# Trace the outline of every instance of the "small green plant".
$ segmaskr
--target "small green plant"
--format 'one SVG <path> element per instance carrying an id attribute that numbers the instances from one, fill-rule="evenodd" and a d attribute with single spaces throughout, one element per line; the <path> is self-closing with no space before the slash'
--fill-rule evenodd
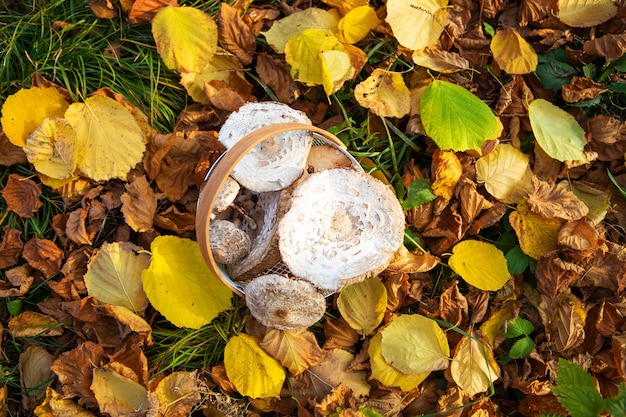
<path id="1" fill-rule="evenodd" d="M 603 398 L 598 389 L 592 376 L 579 366 L 559 357 L 557 372 L 556 385 L 551 388 L 552 391 L 561 405 L 570 413 L 571 417 L 596 417 L 601 415 L 605 411 L 614 417 L 622 416 L 626 415 L 626 385 L 622 383 L 616 396 L 608 398 Z"/>
<path id="2" fill-rule="evenodd" d="M 520 359 L 529 355 L 535 347 L 535 343 L 529 335 L 535 330 L 531 322 L 519 316 L 512 321 L 508 323 L 507 332 L 503 335 L 510 340 L 515 340 L 509 351 L 509 357 L 512 359 Z"/>

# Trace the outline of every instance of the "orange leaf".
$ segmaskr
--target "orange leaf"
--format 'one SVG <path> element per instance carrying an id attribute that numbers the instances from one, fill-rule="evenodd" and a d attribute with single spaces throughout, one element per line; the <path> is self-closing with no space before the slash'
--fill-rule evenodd
<path id="1" fill-rule="evenodd" d="M 147 23 L 151 22 L 155 15 L 165 6 L 173 6 L 177 8 L 178 4 L 177 0 L 135 0 L 129 13 L 129 22 L 134 24 L 141 23 Z"/>
<path id="2" fill-rule="evenodd" d="M 135 232 L 145 232 L 153 229 L 153 220 L 156 210 L 157 202 L 162 196 L 162 194 L 156 194 L 152 189 L 145 176 L 139 176 L 131 183 L 126 185 L 126 192 L 121 196 L 122 206 L 121 210 L 124 216 L 126 222 Z"/>
<path id="3" fill-rule="evenodd" d="M 8 323 L 8 328 L 11 335 L 16 338 L 23 337 L 34 337 L 38 335 L 55 336 L 60 336 L 63 332 L 58 321 L 50 316 L 39 313 L 33 311 L 27 310 L 10 319 Z"/>
<path id="4" fill-rule="evenodd" d="M 442 151 L 437 148 L 433 154 L 432 170 L 433 172 L 433 183 L 431 187 L 433 193 L 438 196 L 442 197 L 446 200 L 452 198 L 456 184 L 461 176 L 463 171 L 461 164 L 455 153 L 452 151 Z"/>
<path id="5" fill-rule="evenodd" d="M 247 26 L 241 17 L 241 10 L 231 6 L 225 2 L 221 2 L 218 18 L 219 28 L 218 37 L 220 45 L 234 55 L 243 65 L 251 64 L 256 47 L 256 39 L 249 26 Z"/>
<path id="6" fill-rule="evenodd" d="M 299 330 L 295 331 L 271 329 L 265 334 L 260 346 L 275 358 L 290 371 L 293 376 L 300 374 L 310 367 L 315 365 L 322 361 L 324 353 L 320 348 L 314 334 L 307 330 Z"/>
<path id="7" fill-rule="evenodd" d="M 8 178 L 4 189 L 0 193 L 4 199 L 7 205 L 7 209 L 14 212 L 24 218 L 32 218 L 34 215 L 43 205 L 39 198 L 42 192 L 41 187 L 32 180 L 17 174 L 10 174 Z"/>
<path id="8" fill-rule="evenodd" d="M 17 229 L 13 229 L 6 225 L 3 229 L 3 236 L 2 241 L 0 244 L 0 269 L 4 269 L 14 265 L 17 263 L 21 254 L 24 244 L 21 239 L 22 232 Z"/>
<path id="9" fill-rule="evenodd" d="M 535 71 L 538 64 L 538 58 L 536 53 L 529 43 L 525 39 L 521 37 L 517 31 L 509 27 L 506 27 L 497 31 L 491 43 L 491 49 L 494 58 L 500 67 L 510 74 L 526 74 Z"/>
<path id="10" fill-rule="evenodd" d="M 30 240 L 24 245 L 23 256 L 31 267 L 39 270 L 47 277 L 48 277 L 59 272 L 63 258 L 64 253 L 61 249 L 57 247 L 55 243 L 50 240 L 34 238 Z"/>

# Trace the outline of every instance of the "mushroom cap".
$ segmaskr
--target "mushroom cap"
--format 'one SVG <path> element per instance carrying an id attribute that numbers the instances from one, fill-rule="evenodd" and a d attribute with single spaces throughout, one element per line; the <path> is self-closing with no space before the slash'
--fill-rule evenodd
<path id="1" fill-rule="evenodd" d="M 249 236 L 242 230 L 229 221 L 225 220 L 217 219 L 210 222 L 210 245 L 213 256 L 216 262 L 224 264 L 231 264 L 243 258 L 250 252 L 251 246 L 251 241 Z"/>
<path id="2" fill-rule="evenodd" d="M 306 328 L 314 324 L 323 317 L 326 307 L 326 301 L 324 295 L 307 281 L 296 280 L 277 274 L 268 274 L 255 278 L 245 286 L 246 302 L 252 315 L 264 325 L 281 330 L 294 330 Z"/>
<path id="3" fill-rule="evenodd" d="M 219 213 L 224 211 L 230 207 L 239 193 L 240 189 L 240 185 L 233 178 L 229 176 L 226 180 L 222 188 L 219 193 L 214 206 L 214 212 Z"/>
<path id="4" fill-rule="evenodd" d="M 244 187 L 257 192 L 277 191 L 285 188 L 298 179 L 305 169 L 307 156 L 312 144 L 312 137 L 309 132 L 299 131 L 293 131 L 276 135 L 262 142 L 245 155 L 233 169 L 231 176 Z M 247 103 L 231 114 L 223 125 L 218 135 L 218 140 L 229 149 L 246 135 L 262 127 L 277 123 L 294 122 L 312 125 L 306 114 L 281 103 L 267 102 Z"/>
<path id="5" fill-rule="evenodd" d="M 393 191 L 385 184 L 364 172 L 348 168 L 333 168 L 311 174 L 294 189 L 289 210 L 278 223 L 279 249 L 284 262 L 295 276 L 325 290 L 336 291 L 347 285 L 377 274 L 384 270 L 403 242 L 405 220 L 403 211 Z"/>

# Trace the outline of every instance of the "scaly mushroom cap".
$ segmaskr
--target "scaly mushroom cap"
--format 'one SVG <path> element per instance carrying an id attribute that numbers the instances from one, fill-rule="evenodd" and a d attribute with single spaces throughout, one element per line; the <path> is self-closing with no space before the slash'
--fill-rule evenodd
<path id="1" fill-rule="evenodd" d="M 251 241 L 248 235 L 229 221 L 225 220 L 217 219 L 210 222 L 210 247 L 214 258 L 216 262 L 224 264 L 231 264 L 243 258 L 250 252 L 251 246 Z"/>
<path id="2" fill-rule="evenodd" d="M 309 132 L 293 131 L 280 134 L 264 141 L 245 155 L 232 171 L 231 175 L 244 187 L 257 192 L 277 191 L 287 187 L 301 176 L 306 165 L 307 156 L 312 144 L 312 137 Z M 306 114 L 281 103 L 265 102 L 244 104 L 238 111 L 232 113 L 224 123 L 218 135 L 218 140 L 229 149 L 246 135 L 260 128 L 271 124 L 293 122 L 312 124 Z"/>
<path id="3" fill-rule="evenodd" d="M 265 326 L 283 330 L 294 330 L 307 328 L 317 322 L 323 317 L 326 307 L 326 300 L 322 293 L 306 281 L 294 280 L 278 274 L 270 274 L 258 277 L 248 283 L 245 288 L 246 302 L 252 315 Z"/>
<path id="4" fill-rule="evenodd" d="M 405 221 L 403 211 L 396 197 L 389 187 L 367 173 L 349 168 L 334 168 L 311 174 L 295 188 L 292 196 L 291 207 L 278 224 L 279 246 L 282 259 L 296 277 L 303 279 L 324 290 L 336 291 L 347 285 L 377 274 L 383 271 L 403 242 Z"/>
<path id="5" fill-rule="evenodd" d="M 226 180 L 222 188 L 219 193 L 216 201 L 214 207 L 214 212 L 219 213 L 223 212 L 229 208 L 234 201 L 238 194 L 240 190 L 240 185 L 233 178 L 229 176 Z"/>

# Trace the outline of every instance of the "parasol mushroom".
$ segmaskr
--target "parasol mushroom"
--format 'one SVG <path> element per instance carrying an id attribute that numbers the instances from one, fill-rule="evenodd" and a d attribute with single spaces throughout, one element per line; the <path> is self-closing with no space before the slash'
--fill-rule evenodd
<path id="1" fill-rule="evenodd" d="M 306 166 L 306 159 L 312 144 L 312 137 L 309 132 L 301 131 L 293 131 L 276 135 L 262 142 L 245 155 L 233 169 L 231 174 L 235 180 L 248 189 L 259 192 L 277 191 L 286 188 L 301 176 Z M 267 102 L 259 103 L 248 103 L 240 107 L 238 111 L 232 113 L 224 123 L 218 135 L 218 140 L 229 149 L 246 135 L 262 127 L 272 124 L 290 122 L 294 122 L 312 125 L 306 114 L 281 103 Z"/>
<path id="2" fill-rule="evenodd" d="M 324 295 L 317 289 L 309 283 L 305 281 L 291 279 L 282 275 L 274 274 L 268 274 L 255 278 L 245 286 L 246 302 L 252 315 L 264 325 L 281 330 L 294 330 L 306 328 L 314 324 L 323 317 L 326 307 L 326 301 Z"/>
<path id="3" fill-rule="evenodd" d="M 218 262 L 224 264 L 231 264 L 237 262 L 248 254 L 251 248 L 251 240 L 247 233 L 240 229 L 230 221 L 217 219 L 211 222 L 210 229 L 210 245 L 213 257 Z"/>
<path id="4" fill-rule="evenodd" d="M 365 172 L 348 168 L 333 168 L 311 174 L 298 185 L 292 193 L 291 206 L 279 222 L 279 249 L 284 262 L 295 276 L 327 291 L 337 291 L 343 287 L 382 272 L 403 243 L 404 229 L 404 213 L 394 193 L 388 186 Z"/>

